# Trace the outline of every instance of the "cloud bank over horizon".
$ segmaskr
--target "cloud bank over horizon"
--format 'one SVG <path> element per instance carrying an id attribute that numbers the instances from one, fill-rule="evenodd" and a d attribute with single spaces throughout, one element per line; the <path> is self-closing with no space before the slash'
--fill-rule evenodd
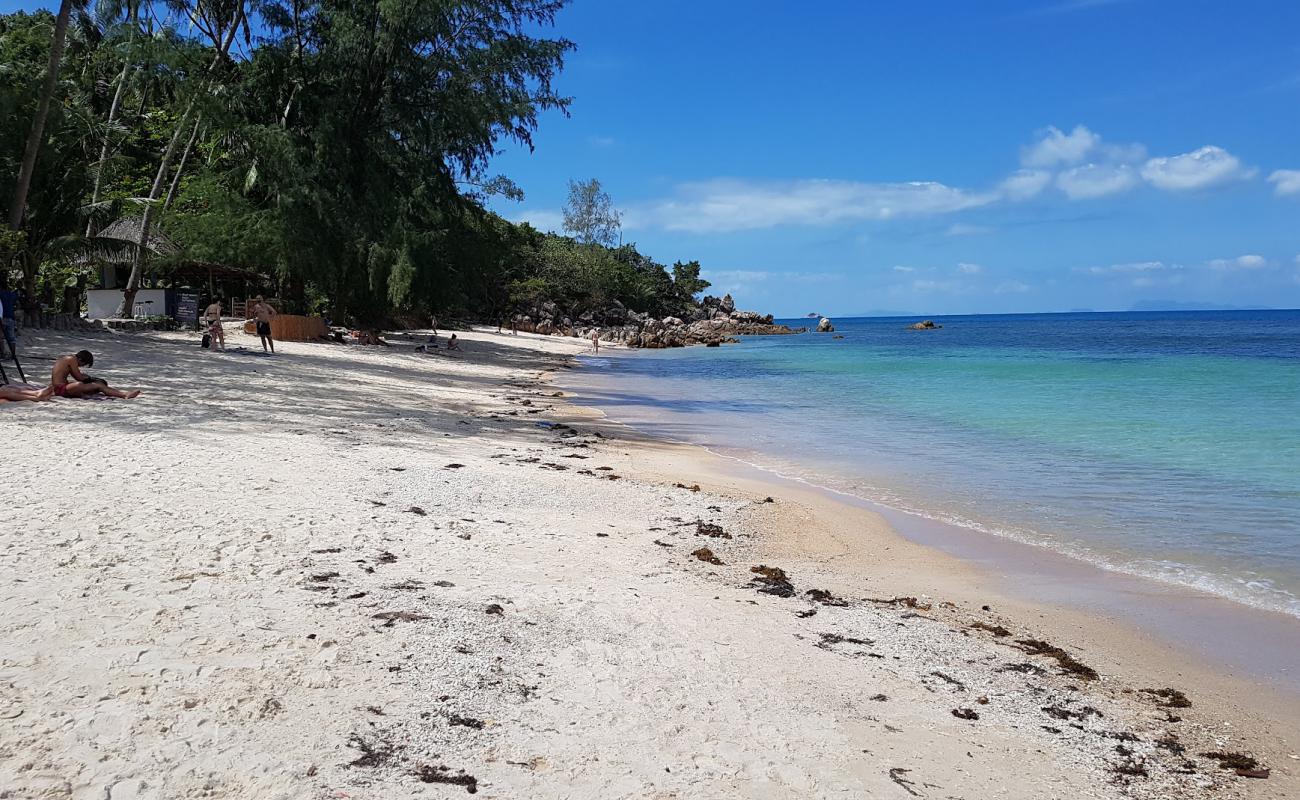
<path id="1" fill-rule="evenodd" d="M 1091 201 L 1145 187 L 1164 193 L 1185 194 L 1207 191 L 1253 180 L 1260 173 L 1220 146 L 1206 145 L 1176 155 L 1149 157 L 1143 144 L 1111 144 L 1082 124 L 1067 132 L 1051 125 L 1038 131 L 1034 141 L 1021 147 L 1018 167 L 992 186 L 979 189 L 953 186 L 938 180 L 870 182 L 830 178 L 775 180 L 717 177 L 676 184 L 669 196 L 624 204 L 624 229 L 631 231 L 654 229 L 687 234 L 721 234 L 788 226 L 829 226 L 947 215 L 1002 204 L 1027 202 L 1053 189 L 1069 201 Z M 561 231 L 563 215 L 558 209 L 525 209 L 510 216 L 513 221 L 526 221 L 543 230 Z M 1276 170 L 1269 177 L 1278 196 L 1300 193 L 1300 170 Z"/>

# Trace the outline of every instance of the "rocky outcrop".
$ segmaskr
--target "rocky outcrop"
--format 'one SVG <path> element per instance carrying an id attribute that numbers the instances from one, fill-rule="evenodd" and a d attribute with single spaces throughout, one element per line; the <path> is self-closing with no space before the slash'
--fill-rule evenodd
<path id="1" fill-rule="evenodd" d="M 834 332 L 835 328 L 830 319 L 822 316 L 815 330 L 819 333 L 825 333 Z"/>
<path id="2" fill-rule="evenodd" d="M 750 311 L 737 311 L 732 297 L 727 295 L 721 298 L 706 297 L 684 317 L 669 316 L 659 319 L 628 309 L 616 300 L 602 310 L 585 312 L 573 320 L 563 314 L 556 304 L 548 301 L 534 308 L 531 313 L 515 315 L 514 322 L 518 330 L 546 335 L 563 335 L 589 339 L 594 329 L 602 341 L 622 343 L 629 347 L 664 348 L 703 344 L 711 346 L 737 341 L 734 337 L 741 335 L 775 335 L 802 332 L 807 329 L 793 330 L 783 325 L 775 324 L 772 316 Z"/>
<path id="3" fill-rule="evenodd" d="M 941 328 L 944 326 L 937 324 L 931 320 L 925 320 L 908 326 L 908 330 L 928 330 Z"/>

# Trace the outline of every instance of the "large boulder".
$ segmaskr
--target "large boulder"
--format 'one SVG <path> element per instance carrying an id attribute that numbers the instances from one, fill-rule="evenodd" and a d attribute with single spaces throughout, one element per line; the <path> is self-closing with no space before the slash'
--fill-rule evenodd
<path id="1" fill-rule="evenodd" d="M 835 328 L 829 318 L 823 317 L 820 320 L 815 330 L 820 333 L 834 332 Z"/>
<path id="2" fill-rule="evenodd" d="M 928 330 L 941 328 L 944 326 L 936 324 L 933 320 L 924 320 L 909 326 L 909 330 Z"/>
<path id="3" fill-rule="evenodd" d="M 726 294 L 721 300 L 719 306 L 720 310 L 725 313 L 730 314 L 735 311 L 735 304 L 731 294 Z"/>

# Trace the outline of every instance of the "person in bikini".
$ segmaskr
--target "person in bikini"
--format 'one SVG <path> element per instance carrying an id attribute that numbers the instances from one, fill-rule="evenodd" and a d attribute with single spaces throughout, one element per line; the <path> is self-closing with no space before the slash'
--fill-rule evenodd
<path id="1" fill-rule="evenodd" d="M 32 402 L 50 400 L 54 393 L 54 386 L 48 386 L 40 390 L 30 390 L 6 385 L 0 387 L 0 403 L 9 402 L 32 401 Z"/>
<path id="2" fill-rule="evenodd" d="M 80 368 L 92 366 L 94 361 L 93 355 L 85 349 L 75 354 L 61 357 L 55 361 L 50 388 L 54 396 L 60 397 L 77 398 L 100 394 L 119 399 L 133 399 L 141 394 L 140 390 L 123 391 L 110 387 L 104 379 L 86 377 Z"/>
<path id="3" fill-rule="evenodd" d="M 222 307 L 220 298 L 216 296 L 205 311 L 205 318 L 210 338 L 211 349 L 216 350 L 219 343 L 221 351 L 225 352 L 224 330 L 221 323 Z"/>

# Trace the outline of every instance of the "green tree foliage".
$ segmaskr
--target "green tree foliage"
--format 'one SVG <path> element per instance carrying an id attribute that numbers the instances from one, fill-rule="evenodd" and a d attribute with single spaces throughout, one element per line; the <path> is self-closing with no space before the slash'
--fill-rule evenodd
<path id="1" fill-rule="evenodd" d="M 564 229 L 574 235 L 581 244 L 611 246 L 618 240 L 621 226 L 621 214 L 614 208 L 610 195 L 603 190 L 599 181 L 593 178 L 586 181 L 569 180 L 568 197 L 564 211 Z"/>
<path id="2" fill-rule="evenodd" d="M 505 141 L 530 146 L 541 114 L 569 107 L 555 85 L 572 42 L 547 34 L 565 0 L 225 0 L 147 4 L 132 0 L 105 0 L 90 14 L 74 13 L 31 183 L 23 233 L 5 240 L 4 250 L 24 269 L 32 295 L 41 271 L 53 282 L 82 284 L 97 261 L 132 264 L 136 280 L 163 280 L 177 261 L 215 262 L 259 271 L 292 311 L 321 311 L 340 321 L 366 326 L 436 314 L 496 321 L 552 301 L 574 317 L 618 303 L 660 316 L 685 314 L 703 287 L 698 263 L 676 264 L 671 271 L 619 242 L 620 216 L 596 179 L 570 183 L 569 239 L 509 222 L 483 207 L 488 196 L 523 197 L 510 179 L 489 173 L 490 160 Z M 14 187 L 49 57 L 55 17 L 40 13 L 0 15 L 0 182 Z M 152 225 L 180 248 L 178 253 L 160 257 L 128 240 L 106 240 L 97 232 L 124 218 L 138 229 Z"/>
<path id="3" fill-rule="evenodd" d="M 673 265 L 672 272 L 673 282 L 681 299 L 688 300 L 703 292 L 711 286 L 710 282 L 700 277 L 701 264 L 697 261 L 683 262 L 678 261 Z"/>

